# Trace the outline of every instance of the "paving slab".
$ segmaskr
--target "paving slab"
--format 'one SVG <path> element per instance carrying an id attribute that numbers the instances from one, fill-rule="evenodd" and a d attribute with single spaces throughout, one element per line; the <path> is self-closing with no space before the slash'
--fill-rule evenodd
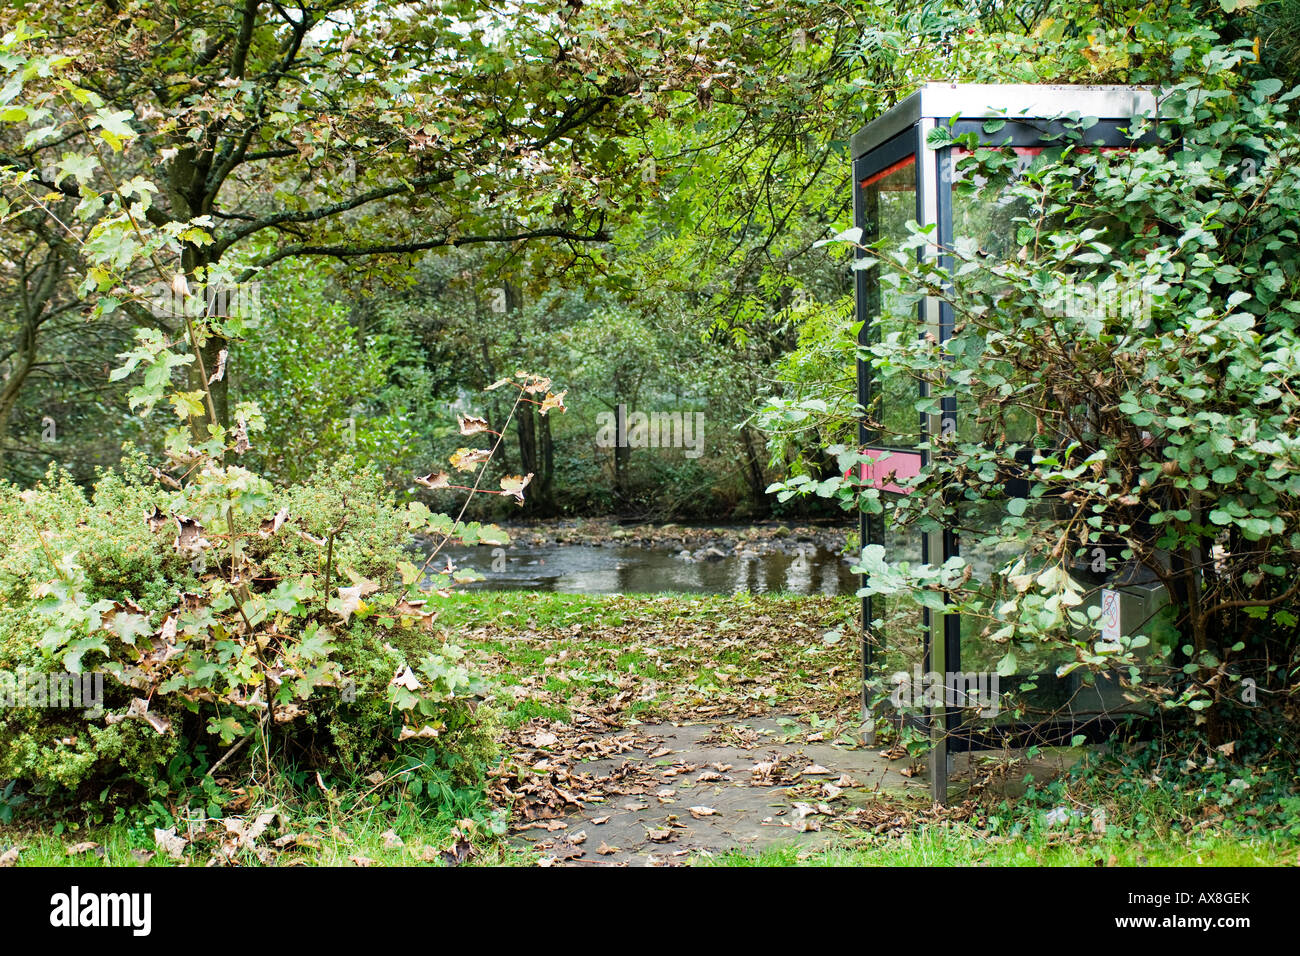
<path id="1" fill-rule="evenodd" d="M 623 752 L 584 761 L 573 769 L 607 787 L 595 786 L 580 799 L 581 809 L 567 815 L 526 823 L 513 839 L 537 851 L 545 865 L 682 865 L 697 857 L 791 845 L 811 850 L 835 837 L 835 822 L 854 817 L 855 808 L 928 804 L 929 779 L 923 761 L 886 753 L 846 735 L 827 740 L 828 733 L 779 717 L 684 724 L 636 725 L 620 729 Z M 1026 772 L 1040 779 L 1063 770 L 1082 753 L 1063 748 L 1043 750 L 1031 760 L 1015 751 L 955 755 L 950 773 L 950 803 L 964 799 L 975 789 L 1003 797 L 1021 793 Z"/>
<path id="2" fill-rule="evenodd" d="M 772 718 L 718 723 L 639 725 L 635 751 L 582 763 L 580 770 L 597 778 L 632 777 L 641 783 L 625 794 L 587 799 L 581 811 L 559 820 L 538 822 L 518 836 L 550 861 L 572 865 L 659 865 L 684 862 L 696 854 L 717 854 L 737 849 L 752 850 L 792 843 L 811 848 L 823 844 L 832 834 L 822 827 L 847 806 L 867 801 L 880 792 L 925 794 L 927 787 L 923 773 L 911 775 L 912 762 L 884 758 L 877 748 L 866 748 L 843 737 L 839 742 L 820 739 L 819 732 Z"/>

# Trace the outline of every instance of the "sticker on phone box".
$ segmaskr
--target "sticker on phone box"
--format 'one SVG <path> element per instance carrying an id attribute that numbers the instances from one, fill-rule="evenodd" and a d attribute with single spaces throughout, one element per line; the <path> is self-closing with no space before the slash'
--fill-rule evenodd
<path id="1" fill-rule="evenodd" d="M 903 483 L 917 476 L 922 468 L 922 455 L 918 452 L 909 452 L 883 448 L 865 448 L 861 452 L 874 460 L 859 464 L 861 481 L 884 491 L 902 494 L 911 493 L 912 487 Z"/>

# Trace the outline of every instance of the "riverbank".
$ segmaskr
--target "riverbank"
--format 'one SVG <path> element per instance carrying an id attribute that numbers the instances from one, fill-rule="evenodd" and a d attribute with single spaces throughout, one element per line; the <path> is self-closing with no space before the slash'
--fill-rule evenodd
<path id="1" fill-rule="evenodd" d="M 614 518 L 583 518 L 512 522 L 504 525 L 515 543 L 535 547 L 554 545 L 579 545 L 670 550 L 676 552 L 703 552 L 703 557 L 754 557 L 772 554 L 796 555 L 801 551 L 820 549 L 839 553 L 844 551 L 850 534 L 856 530 L 850 521 L 839 522 L 799 523 L 765 522 L 745 524 L 689 523 L 647 523 L 625 524 Z"/>

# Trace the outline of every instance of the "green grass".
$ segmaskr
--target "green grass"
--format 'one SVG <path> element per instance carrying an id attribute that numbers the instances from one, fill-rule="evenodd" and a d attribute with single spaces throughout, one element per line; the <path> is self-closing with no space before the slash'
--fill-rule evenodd
<path id="1" fill-rule="evenodd" d="M 1300 840 L 1239 839 L 1223 834 L 1180 841 L 1139 841 L 1110 837 L 1075 845 L 1050 843 L 1041 833 L 1021 838 L 991 838 L 960 828 L 933 827 L 915 830 L 900 838 L 869 840 L 846 835 L 819 849 L 784 845 L 753 853 L 739 852 L 693 858 L 693 866 L 852 866 L 856 867 L 1071 866 L 1174 867 L 1183 866 L 1291 866 L 1300 859 Z M 278 862 L 325 866 L 387 866 L 442 865 L 422 859 L 423 848 L 443 849 L 452 839 L 448 822 L 426 822 L 408 815 L 393 821 L 378 813 L 373 818 L 351 821 L 334 832 L 322 832 L 316 847 L 298 847 L 282 856 Z M 9 834 L 25 846 L 17 866 L 170 866 L 161 854 L 144 863 L 131 854 L 133 849 L 152 848 L 149 839 L 123 825 L 72 834 Z M 502 841 L 479 841 L 468 865 L 532 865 L 535 853 Z M 103 855 L 92 852 L 69 856 L 67 846 L 86 840 L 102 844 Z M 404 841 L 401 847 L 389 846 L 385 834 L 390 828 Z M 256 866 L 257 859 L 249 854 L 242 861 Z"/>
<path id="2" fill-rule="evenodd" d="M 473 625 L 494 624 L 503 627 L 528 627 L 540 629 L 570 627 L 575 624 L 616 626 L 625 623 L 626 613 L 617 600 L 578 594 L 518 591 L 477 591 L 473 592 L 456 592 L 446 597 L 434 596 L 429 603 L 439 609 L 438 625 L 451 630 Z"/>
<path id="3" fill-rule="evenodd" d="M 851 641 L 832 648 L 818 640 L 823 631 L 849 623 L 858 606 L 854 599 L 807 598 L 788 595 L 618 595 L 598 596 L 527 592 L 474 592 L 436 598 L 437 625 L 449 638 L 467 649 L 498 685 L 493 704 L 506 728 L 516 728 L 534 718 L 566 719 L 569 702 L 580 696 L 588 703 L 609 699 L 627 687 L 627 679 L 656 682 L 660 689 L 649 698 L 627 703 L 627 714 L 643 720 L 672 719 L 691 706 L 758 701 L 782 710 L 826 710 L 829 693 L 838 703 L 847 699 L 841 688 L 827 688 L 825 675 L 835 664 L 845 683 L 854 671 Z"/>
<path id="4" fill-rule="evenodd" d="M 332 826 L 319 824 L 301 827 L 307 842 L 278 853 L 276 865 L 349 866 L 442 866 L 441 858 L 426 859 L 425 850 L 434 855 L 454 842 L 452 821 L 443 819 L 423 820 L 418 813 L 408 810 L 394 814 L 379 812 L 346 820 Z M 51 831 L 5 831 L 0 846 L 12 844 L 24 847 L 15 866 L 139 867 L 176 865 L 160 852 L 145 862 L 131 851 L 155 851 L 151 833 L 122 824 L 56 834 Z M 465 865 L 530 865 L 533 858 L 504 841 L 484 836 L 474 840 L 475 851 Z M 187 851 L 186 858 L 191 865 L 201 865 L 217 844 L 201 843 L 202 851 Z M 101 849 L 71 855 L 67 848 L 82 842 L 97 842 Z M 246 851 L 237 855 L 236 862 L 248 865 L 260 865 L 256 855 Z M 394 845 L 390 832 L 401 838 L 402 846 Z"/>
<path id="5" fill-rule="evenodd" d="M 1296 866 L 1300 842 L 1262 839 L 1240 840 L 1223 835 L 1180 843 L 1158 843 L 1112 838 L 1076 845 L 1052 845 L 1040 839 L 1010 839 L 1001 843 L 974 835 L 931 828 L 910 833 L 906 837 L 869 844 L 855 844 L 852 839 L 812 851 L 787 845 L 751 854 L 736 852 L 694 860 L 695 865 L 718 866 L 920 866 L 931 867 L 976 866 L 1114 866 L 1135 867 L 1230 866 Z"/>
<path id="6" fill-rule="evenodd" d="M 717 623 L 725 629 L 738 629 L 744 626 L 743 614 L 768 611 L 809 599 L 799 596 L 779 593 L 722 595 L 670 594 L 585 595 L 554 592 L 508 591 L 462 591 L 430 598 L 430 606 L 439 610 L 438 625 L 447 629 L 492 623 L 502 627 L 561 628 L 577 624 L 615 626 L 667 616 Z M 850 611 L 859 606 L 855 598 L 843 598 L 841 603 Z"/>

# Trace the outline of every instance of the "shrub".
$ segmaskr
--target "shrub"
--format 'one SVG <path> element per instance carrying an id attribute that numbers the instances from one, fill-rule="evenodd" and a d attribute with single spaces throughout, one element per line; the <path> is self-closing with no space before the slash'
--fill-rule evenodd
<path id="1" fill-rule="evenodd" d="M 431 618 L 396 575 L 418 517 L 396 507 L 377 475 L 342 459 L 301 484 L 277 490 L 238 468 L 224 469 L 181 490 L 164 487 L 137 455 L 130 455 L 119 472 L 104 472 L 88 495 L 55 469 L 33 490 L 0 489 L 0 632 L 0 670 L 46 675 L 103 674 L 103 713 L 64 707 L 11 707 L 0 710 L 0 779 L 18 778 L 35 791 L 79 796 L 166 797 L 174 786 L 191 786 L 227 750 L 249 734 L 265 735 L 275 759 L 353 776 L 400 767 L 450 770 L 458 786 L 481 784 L 491 746 L 490 727 L 475 719 L 484 686 L 466 667 L 459 647 L 439 643 Z M 246 748 L 241 763 L 224 765 L 236 777 L 249 772 L 260 748 Z M 183 753 L 194 757 L 178 782 L 166 770 Z M 232 504 L 229 531 L 213 520 Z M 267 697 L 274 703 L 274 725 L 267 720 Z"/>

